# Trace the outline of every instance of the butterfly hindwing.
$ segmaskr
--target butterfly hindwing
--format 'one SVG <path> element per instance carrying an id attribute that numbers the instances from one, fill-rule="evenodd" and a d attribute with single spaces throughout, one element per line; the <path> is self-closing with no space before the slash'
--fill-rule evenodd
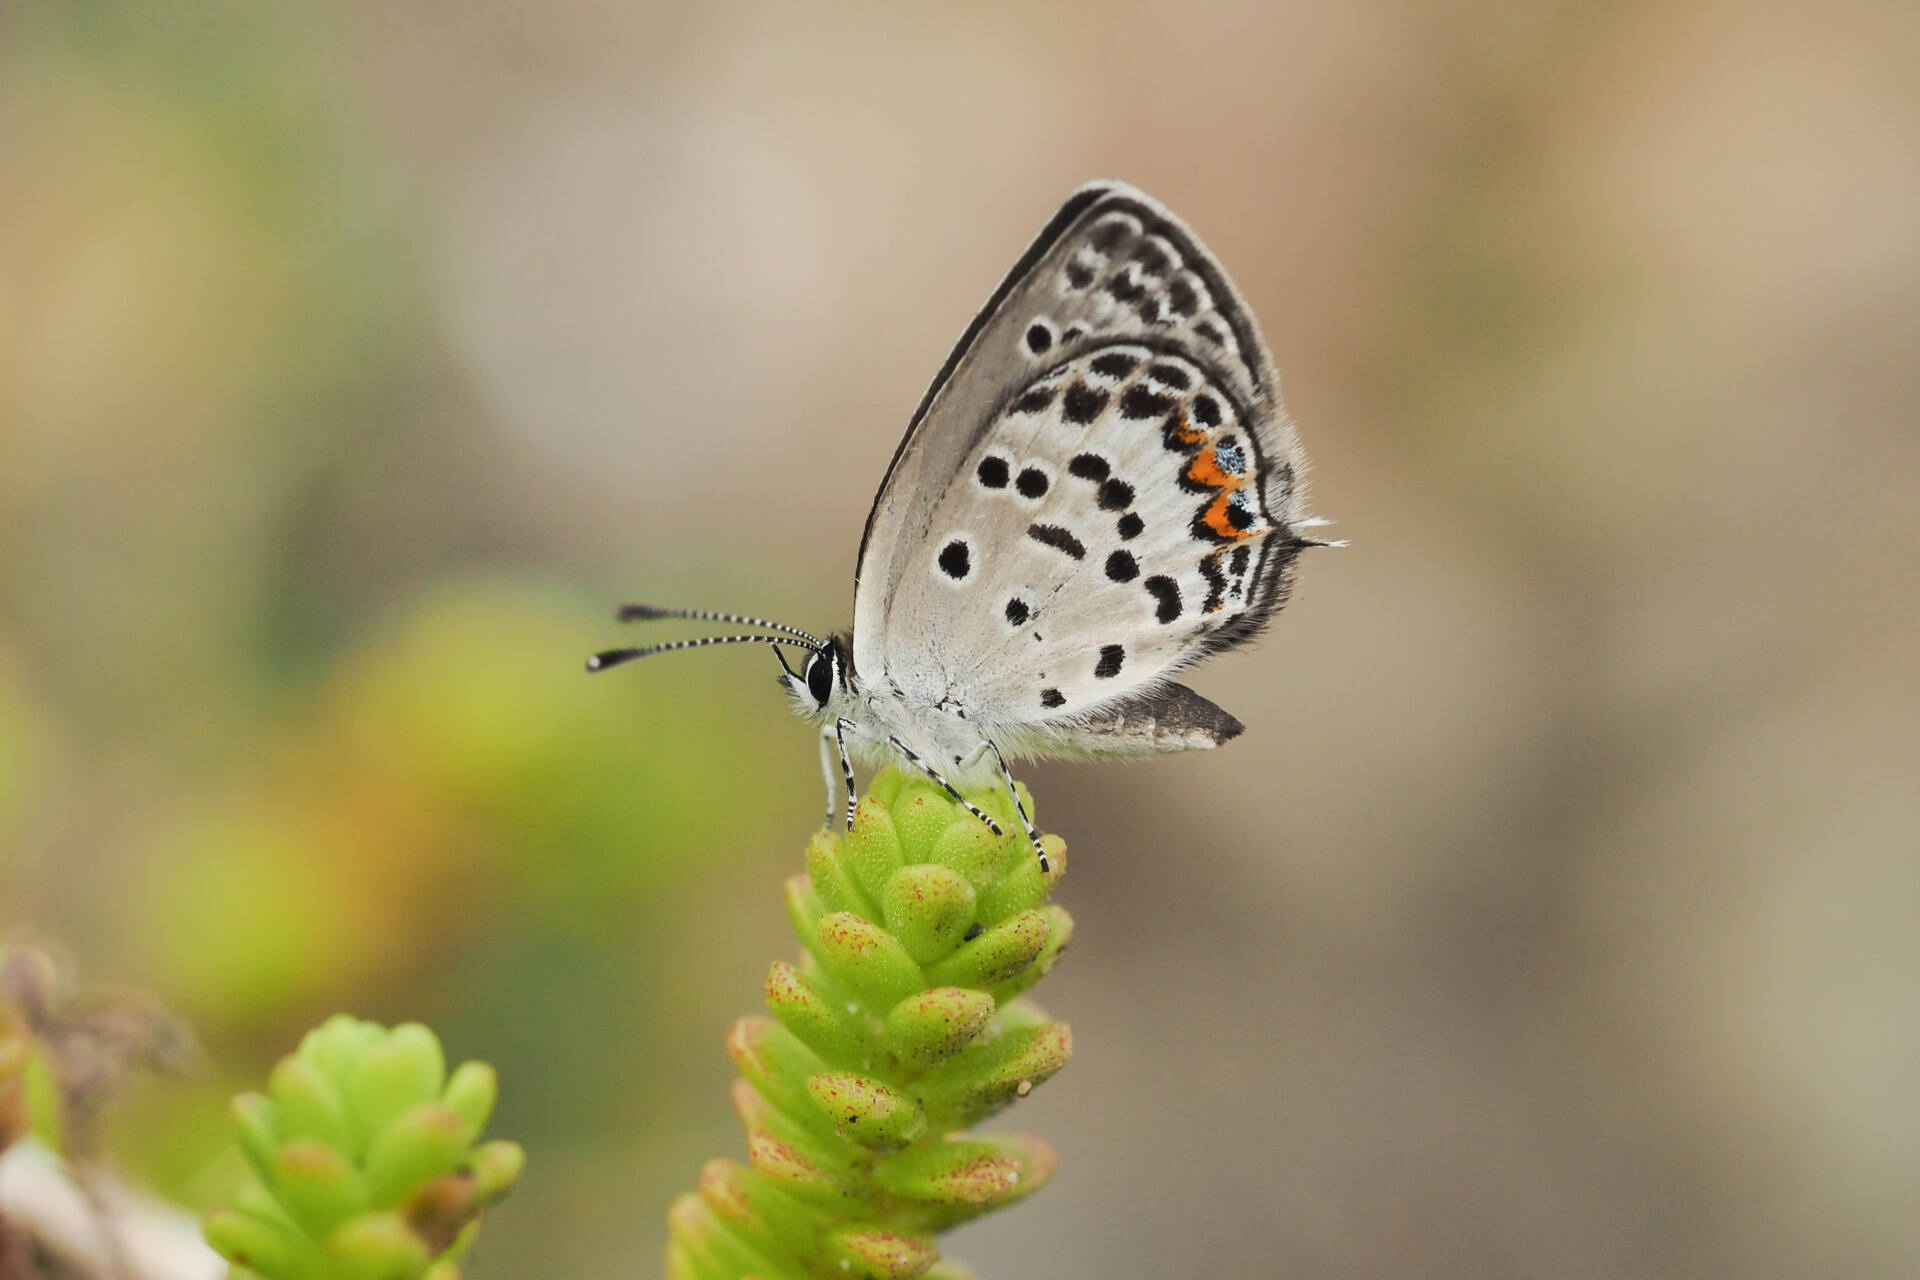
<path id="1" fill-rule="evenodd" d="M 1167 673 L 1251 634 L 1284 597 L 1298 543 L 1300 460 L 1279 404 L 1273 367 L 1249 313 L 1211 256 L 1169 212 L 1130 187 L 1104 183 L 1076 193 L 983 310 L 929 392 L 898 452 L 869 522 L 856 589 L 854 666 L 870 679 L 880 673 L 912 701 L 960 707 L 988 725 L 1110 726 L 1113 750 L 1128 736 L 1112 708 L 1163 686 Z"/>
<path id="2" fill-rule="evenodd" d="M 1193 361 L 1139 344 L 1123 343 L 1095 348 L 1046 372 L 1001 413 L 963 464 L 962 483 L 948 487 L 896 590 L 885 649 L 886 670 L 896 678 L 924 667 L 937 671 L 944 691 L 971 712 L 998 721 L 1072 717 L 1141 689 L 1235 635 L 1284 577 L 1281 565 L 1293 552 L 1271 507 L 1286 510 L 1294 495 L 1286 464 L 1265 463 L 1244 411 Z M 941 626 L 916 632 L 898 625 L 914 618 L 940 618 Z"/>

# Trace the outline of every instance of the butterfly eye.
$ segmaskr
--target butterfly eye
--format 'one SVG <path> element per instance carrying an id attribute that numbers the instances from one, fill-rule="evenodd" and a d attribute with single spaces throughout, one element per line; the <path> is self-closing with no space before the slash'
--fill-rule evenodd
<path id="1" fill-rule="evenodd" d="M 805 672 L 805 678 L 809 692 L 816 702 L 824 706 L 831 694 L 834 681 L 834 660 L 823 652 L 816 652 L 809 658 Z"/>

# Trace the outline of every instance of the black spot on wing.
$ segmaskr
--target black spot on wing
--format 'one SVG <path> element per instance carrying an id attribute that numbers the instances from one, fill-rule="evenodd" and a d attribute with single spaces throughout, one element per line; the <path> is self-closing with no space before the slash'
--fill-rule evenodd
<path id="1" fill-rule="evenodd" d="M 1137 358 L 1122 352 L 1109 352 L 1096 357 L 1089 366 L 1094 373 L 1110 378 L 1121 378 L 1132 372 L 1138 362 Z"/>
<path id="2" fill-rule="evenodd" d="M 1045 473 L 1035 468 L 1029 467 L 1021 471 L 1015 483 L 1017 491 L 1024 497 L 1030 499 L 1038 499 L 1045 495 L 1049 487 L 1049 481 Z"/>
<path id="3" fill-rule="evenodd" d="M 1020 626 L 1031 618 L 1031 610 L 1027 603 L 1017 597 L 1008 598 L 1004 611 L 1007 621 L 1015 626 Z"/>
<path id="4" fill-rule="evenodd" d="M 1172 397 L 1156 393 L 1145 382 L 1133 384 L 1122 396 L 1119 406 L 1122 416 L 1129 419 L 1140 419 L 1157 417 L 1170 411 L 1175 403 Z"/>
<path id="5" fill-rule="evenodd" d="M 1189 388 L 1190 382 L 1188 374 L 1177 366 L 1166 364 L 1155 364 L 1149 371 L 1149 376 L 1167 386 L 1182 390 Z"/>
<path id="6" fill-rule="evenodd" d="M 1135 497 L 1135 492 L 1132 486 L 1124 481 L 1114 478 L 1110 478 L 1102 483 L 1098 496 L 1099 506 L 1108 511 L 1123 510 L 1132 505 Z"/>
<path id="7" fill-rule="evenodd" d="M 1123 665 L 1125 657 L 1124 646 L 1117 644 L 1102 646 L 1094 671 L 1095 678 L 1112 678 L 1118 675 Z"/>
<path id="8" fill-rule="evenodd" d="M 1063 706 L 1065 702 L 1064 695 L 1056 688 L 1048 688 L 1041 690 L 1040 701 L 1042 706 L 1051 709 Z"/>
<path id="9" fill-rule="evenodd" d="M 1110 254 L 1134 235 L 1133 227 L 1122 217 L 1109 217 L 1098 223 L 1089 234 L 1088 243 L 1103 254 Z"/>
<path id="10" fill-rule="evenodd" d="M 1036 414 L 1045 410 L 1052 403 L 1055 393 L 1055 388 L 1051 386 L 1040 386 L 1028 390 L 1016 401 L 1013 407 L 1015 412 L 1028 415 Z"/>
<path id="11" fill-rule="evenodd" d="M 1172 281 L 1168 289 L 1168 302 L 1175 315 L 1181 317 L 1191 316 L 1196 312 L 1199 302 L 1198 295 L 1190 282 L 1183 276 Z"/>
<path id="12" fill-rule="evenodd" d="M 1089 386 L 1083 382 L 1076 381 L 1067 389 L 1062 402 L 1062 413 L 1067 422 L 1079 425 L 1091 424 L 1107 406 L 1109 393 Z"/>
<path id="13" fill-rule="evenodd" d="M 1109 475 L 1110 465 L 1104 457 L 1090 453 L 1083 453 L 1073 458 L 1069 465 L 1069 473 L 1078 478 L 1094 481 L 1104 480 Z"/>
<path id="14" fill-rule="evenodd" d="M 1202 606 L 1203 612 L 1215 612 L 1223 605 L 1227 582 L 1220 563 L 1223 558 L 1223 552 L 1214 552 L 1203 558 L 1199 566 L 1201 574 L 1208 584 L 1209 592 Z"/>
<path id="15" fill-rule="evenodd" d="M 1194 397 L 1192 403 L 1193 416 L 1198 421 L 1209 428 L 1218 426 L 1221 420 L 1219 403 L 1210 395 L 1202 393 Z"/>
<path id="16" fill-rule="evenodd" d="M 1025 335 L 1025 342 L 1028 350 L 1037 355 L 1045 352 L 1053 345 L 1054 337 L 1050 328 L 1045 324 L 1037 322 L 1030 326 Z"/>
<path id="17" fill-rule="evenodd" d="M 1144 530 L 1144 520 L 1136 513 L 1130 512 L 1120 518 L 1117 524 L 1117 531 L 1122 540 L 1131 540 Z"/>
<path id="18" fill-rule="evenodd" d="M 1138 563 L 1134 556 L 1126 550 L 1114 550 L 1108 557 L 1105 566 L 1106 576 L 1112 581 L 1122 583 L 1130 581 L 1139 575 Z"/>
<path id="19" fill-rule="evenodd" d="M 1142 240 L 1131 255 L 1142 271 L 1151 276 L 1159 276 L 1165 273 L 1170 264 L 1169 256 L 1157 245 L 1150 240 Z"/>
<path id="20" fill-rule="evenodd" d="M 1065 276 L 1070 286 L 1076 290 L 1086 289 L 1095 279 L 1095 270 L 1076 258 L 1068 264 L 1065 270 Z"/>
<path id="21" fill-rule="evenodd" d="M 1003 489 L 1009 482 L 1009 467 L 1006 459 L 990 456 L 982 460 L 977 470 L 977 481 L 983 486 L 990 489 Z"/>
<path id="22" fill-rule="evenodd" d="M 1036 541 L 1061 551 L 1076 560 L 1084 559 L 1086 552 L 1084 544 L 1063 526 L 1034 524 L 1027 529 L 1028 536 Z"/>
<path id="23" fill-rule="evenodd" d="M 1174 579 L 1163 575 L 1155 575 L 1147 578 L 1142 585 L 1156 600 L 1156 618 L 1161 624 L 1171 623 L 1179 618 L 1182 608 L 1181 595 L 1178 584 Z"/>
<path id="24" fill-rule="evenodd" d="M 970 552 L 968 545 L 964 541 L 956 539 L 947 543 L 938 556 L 938 564 L 947 575 L 957 581 L 963 580 L 971 573 Z"/>

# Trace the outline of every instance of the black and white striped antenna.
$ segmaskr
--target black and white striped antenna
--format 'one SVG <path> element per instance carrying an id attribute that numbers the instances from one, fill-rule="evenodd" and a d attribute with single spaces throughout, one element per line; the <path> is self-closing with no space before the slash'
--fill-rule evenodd
<path id="1" fill-rule="evenodd" d="M 817 647 L 822 643 L 820 639 L 796 627 L 766 619 L 722 611 L 691 609 L 643 604 L 627 604 L 620 607 L 616 616 L 619 621 L 628 622 L 667 618 L 725 622 L 760 627 L 780 632 L 800 638 Z"/>
<path id="2" fill-rule="evenodd" d="M 608 650 L 594 655 L 587 660 L 586 669 L 590 672 L 601 672 L 637 659 L 662 653 L 719 645 L 746 643 L 763 643 L 811 650 L 818 647 L 817 642 L 810 644 L 783 636 L 750 634 L 698 638 L 648 646 Z"/>

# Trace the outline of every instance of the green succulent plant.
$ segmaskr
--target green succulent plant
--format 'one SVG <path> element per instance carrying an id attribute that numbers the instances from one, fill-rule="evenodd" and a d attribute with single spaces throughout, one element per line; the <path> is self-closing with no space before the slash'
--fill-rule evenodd
<path id="1" fill-rule="evenodd" d="M 1052 1175 L 1055 1155 L 1038 1139 L 1018 1135 L 970 1136 L 964 1130 L 1009 1105 L 1063 1067 L 1071 1052 L 1070 1032 L 1022 995 L 1054 964 L 1071 935 L 1071 918 L 1046 900 L 1067 865 L 1062 841 L 1045 837 L 1052 871 L 1043 872 L 1003 790 L 987 788 L 968 793 L 1008 834 L 996 836 L 938 787 L 890 768 L 876 777 L 848 833 L 821 831 L 806 849 L 806 872 L 787 883 L 788 914 L 806 953 L 799 965 L 775 962 L 767 979 L 768 1016 L 743 1017 L 731 1030 L 727 1047 L 742 1077 L 734 1085 L 734 1106 L 747 1132 L 748 1161 L 714 1160 L 670 1210 L 669 1280 L 962 1277 L 968 1272 L 940 1259 L 934 1233 L 1031 1194 Z"/>
<path id="2" fill-rule="evenodd" d="M 459 1259 L 470 1249 L 483 1210 L 513 1187 L 524 1164 L 523 1152 L 510 1141 L 477 1142 L 495 1103 L 497 1083 L 491 1066 L 468 1061 L 449 1075 L 440 1042 L 418 1023 L 390 1029 L 338 1015 L 314 1031 L 272 1071 L 265 1094 L 243 1093 L 231 1106 L 239 1143 L 259 1180 L 231 1206 L 208 1213 L 203 1226 L 209 1243 L 232 1264 L 230 1280 L 457 1280 Z"/>

